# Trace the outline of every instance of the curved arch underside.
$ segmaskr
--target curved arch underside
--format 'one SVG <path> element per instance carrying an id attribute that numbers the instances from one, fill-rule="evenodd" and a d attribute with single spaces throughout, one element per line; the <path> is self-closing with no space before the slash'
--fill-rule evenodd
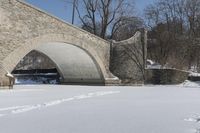
<path id="1" fill-rule="evenodd" d="M 70 44 L 62 43 L 54 42 L 56 43 L 48 43 L 40 45 L 39 47 L 34 50 L 41 52 L 49 57 L 57 66 L 58 71 L 59 71 L 62 76 L 62 81 L 63 83 L 82 84 L 104 84 L 104 81 L 101 70 L 96 62 L 87 52 L 80 48 L 76 46 Z"/>

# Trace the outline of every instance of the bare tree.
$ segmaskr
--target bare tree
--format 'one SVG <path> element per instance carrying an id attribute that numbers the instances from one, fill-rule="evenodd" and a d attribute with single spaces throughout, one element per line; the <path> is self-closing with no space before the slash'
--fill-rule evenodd
<path id="1" fill-rule="evenodd" d="M 196 37 L 200 35 L 199 32 L 200 34 L 199 29 L 200 31 L 200 0 L 187 0 L 185 3 L 185 10 L 187 18 L 189 31 L 190 36 L 194 36 Z"/>
<path id="2" fill-rule="evenodd" d="M 137 31 L 142 28 L 144 27 L 144 23 L 142 19 L 138 17 L 128 17 L 124 16 L 118 19 L 120 19 L 120 20 L 113 24 L 112 32 L 111 33 L 111 37 L 113 40 L 120 41 L 128 39 L 132 37 L 136 32 Z"/>
<path id="3" fill-rule="evenodd" d="M 145 13 L 150 30 L 149 34 L 150 40 L 151 38 L 148 54 L 149 52 L 152 58 L 157 61 L 163 65 L 170 64 L 171 67 L 180 67 L 180 64 L 190 67 L 194 61 L 197 56 L 196 52 L 198 41 L 196 41 L 200 36 L 199 32 L 200 28 L 200 0 L 159 0 L 146 8 Z"/>
<path id="4" fill-rule="evenodd" d="M 83 0 L 79 2 L 79 6 L 76 6 L 77 11 L 80 19 L 84 28 L 88 28 L 85 30 L 87 30 L 105 39 L 107 35 L 109 30 L 113 30 L 112 29 L 116 22 L 119 22 L 121 17 L 124 16 L 131 16 L 129 15 L 132 10 L 133 13 L 133 2 L 131 2 L 127 0 Z M 78 7 L 82 6 L 81 7 L 81 8 Z"/>

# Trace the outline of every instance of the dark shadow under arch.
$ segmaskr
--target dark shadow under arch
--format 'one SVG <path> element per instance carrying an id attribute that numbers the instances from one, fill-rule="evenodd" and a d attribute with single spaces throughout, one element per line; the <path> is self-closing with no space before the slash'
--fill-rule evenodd
<path id="1" fill-rule="evenodd" d="M 31 64 L 32 66 L 30 66 L 35 68 L 28 68 L 28 67 L 24 69 L 20 68 L 22 69 L 16 68 L 18 65 L 22 67 L 25 67 L 21 65 L 25 64 L 24 63 L 22 64 L 18 63 L 16 67 L 13 69 L 11 73 L 14 75 L 19 75 L 15 77 L 17 78 L 20 74 L 21 76 L 26 75 L 26 77 L 32 74 L 35 78 L 36 76 L 33 74 L 40 73 L 41 75 L 44 74 L 43 76 L 45 76 L 45 73 L 57 73 L 57 75 L 54 80 L 56 80 L 56 77 L 58 81 L 59 80 L 57 83 L 60 83 L 60 80 L 62 80 L 63 76 L 62 78 L 62 73 L 56 63 L 50 58 L 45 54 L 41 52 L 36 50 L 33 50 L 31 51 L 25 55 L 22 59 L 27 58 L 27 60 L 29 60 L 33 58 L 35 58 L 30 55 L 31 54 L 36 54 L 37 59 L 39 56 L 41 60 L 41 56 L 43 60 L 44 59 L 49 61 L 47 62 L 49 63 L 51 67 L 45 67 L 44 69 L 44 66 L 42 68 L 34 67 L 34 66 L 35 65 Z M 43 83 L 45 84 L 49 84 L 51 83 L 45 82 Z M 46 62 L 39 64 L 45 65 L 44 64 L 44 63 L 48 63 Z M 20 83 L 23 84 L 28 84 L 26 83 Z M 40 83 L 35 83 L 38 84 Z M 52 75 L 51 76 L 52 78 Z"/>

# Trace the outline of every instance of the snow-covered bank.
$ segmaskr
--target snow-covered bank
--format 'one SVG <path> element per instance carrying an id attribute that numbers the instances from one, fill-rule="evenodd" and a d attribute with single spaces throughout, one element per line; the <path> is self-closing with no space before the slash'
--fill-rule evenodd
<path id="1" fill-rule="evenodd" d="M 190 72 L 189 76 L 198 77 L 200 77 L 200 73 L 192 72 Z"/>
<path id="2" fill-rule="evenodd" d="M 183 83 L 179 85 L 185 87 L 200 87 L 200 81 L 194 81 L 196 82 L 187 80 Z"/>

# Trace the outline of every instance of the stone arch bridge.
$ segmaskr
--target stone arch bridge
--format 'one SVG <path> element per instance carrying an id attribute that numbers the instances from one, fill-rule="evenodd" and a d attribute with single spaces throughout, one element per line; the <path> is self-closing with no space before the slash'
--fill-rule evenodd
<path id="1" fill-rule="evenodd" d="M 109 83 L 116 78 L 110 73 L 109 68 L 110 44 L 106 41 L 89 33 L 69 24 L 62 21 L 26 3 L 22 2 L 18 0 L 1 0 L 0 3 L 0 58 L 0 82 L 1 86 L 8 84 L 8 78 L 5 77 L 5 74 L 12 71 L 21 59 L 32 50 L 36 50 L 46 55 L 53 60 L 56 65 L 58 70 L 63 78 L 63 82 L 100 82 L 105 84 L 109 84 Z"/>
<path id="2" fill-rule="evenodd" d="M 0 86 L 4 86 L 9 85 L 9 79 L 5 75 L 12 72 L 12 71 L 21 59 L 27 54 L 33 50 L 39 51 L 49 57 L 56 65 L 59 72 L 63 78 L 63 83 L 68 82 L 86 82 L 90 83 L 95 82 L 106 84 L 110 84 L 115 82 L 119 82 L 119 79 L 112 74 L 109 69 L 110 65 L 110 42 L 104 40 L 81 29 L 69 24 L 34 7 L 33 6 L 19 0 L 0 0 Z"/>

